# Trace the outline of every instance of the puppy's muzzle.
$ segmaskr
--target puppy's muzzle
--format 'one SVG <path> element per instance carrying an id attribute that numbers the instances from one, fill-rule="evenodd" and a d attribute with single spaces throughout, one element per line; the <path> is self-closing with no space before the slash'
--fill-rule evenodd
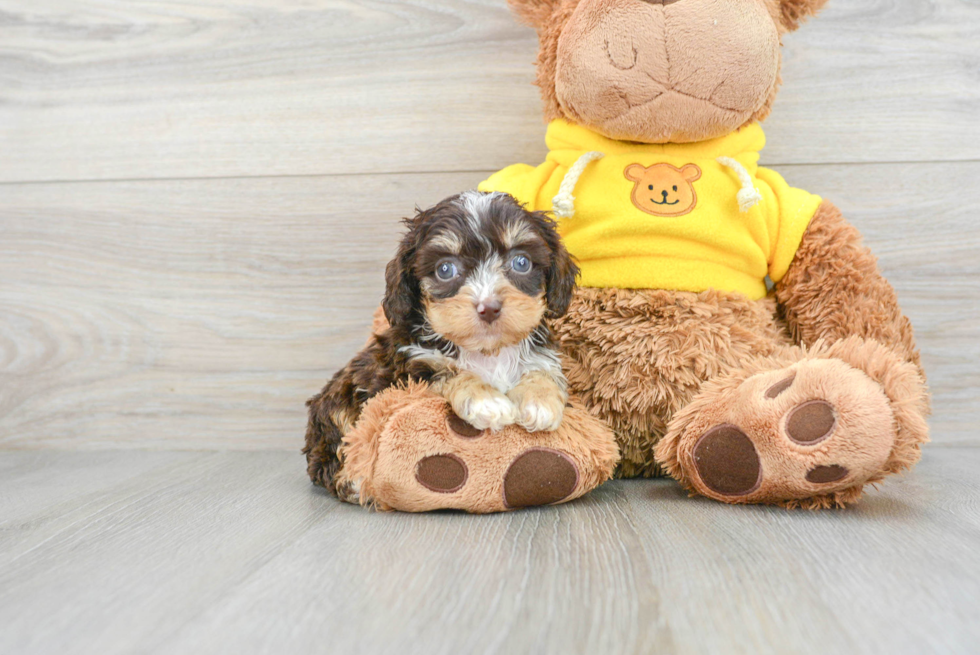
<path id="1" fill-rule="evenodd" d="M 481 320 L 489 325 L 498 319 L 502 307 L 502 303 L 496 299 L 489 300 L 481 301 L 476 305 L 476 310 Z"/>

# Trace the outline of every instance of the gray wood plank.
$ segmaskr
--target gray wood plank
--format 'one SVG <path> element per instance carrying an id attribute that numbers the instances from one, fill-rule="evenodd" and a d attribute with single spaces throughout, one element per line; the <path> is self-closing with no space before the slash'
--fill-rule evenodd
<path id="1" fill-rule="evenodd" d="M 99 448 L 122 444 L 147 448 L 299 448 L 305 423 L 303 402 L 363 344 L 370 316 L 383 294 L 383 270 L 399 233 L 398 217 L 478 182 L 484 173 L 232 180 L 0 185 L 0 432 L 0 442 L 9 446 Z M 790 182 L 834 199 L 866 235 L 916 327 L 935 399 L 934 440 L 944 443 L 979 443 L 975 428 L 980 422 L 980 376 L 975 365 L 980 353 L 980 235 L 973 224 L 980 207 L 980 163 L 915 164 L 782 167 Z"/>
<path id="2" fill-rule="evenodd" d="M 320 389 L 330 369 L 347 360 L 363 343 L 383 290 L 383 267 L 393 252 L 401 217 L 412 213 L 414 202 L 429 203 L 476 182 L 472 175 L 375 178 L 360 177 L 141 183 L 0 186 L 0 341 L 0 442 L 10 445 L 97 446 L 121 442 L 147 447 L 299 447 L 305 424 L 304 400 Z"/>
<path id="3" fill-rule="evenodd" d="M 810 512 L 731 506 L 688 497 L 671 481 L 616 481 L 571 504 L 494 516 L 378 514 L 339 504 L 308 485 L 297 453 L 122 453 L 0 452 L 0 469 L 24 472 L 15 484 L 0 480 L 0 507 L 18 509 L 17 519 L 0 514 L 0 652 L 33 653 L 462 653 L 878 653 L 974 653 L 980 630 L 973 611 L 980 599 L 980 488 L 975 472 L 980 461 L 978 448 L 931 448 L 915 472 L 887 481 L 847 511 Z M 89 487 L 85 495 L 74 497 L 77 486 Z M 52 489 L 64 498 L 52 504 Z"/>
<path id="4" fill-rule="evenodd" d="M 536 46 L 534 33 L 509 17 L 503 0 L 327 1 L 248 2 L 227 0 L 187 3 L 122 0 L 88 3 L 55 0 L 27 5 L 17 0 L 0 1 L 0 181 L 110 179 L 483 170 L 543 157 L 543 134 L 537 90 L 531 84 Z M 980 60 L 980 6 L 963 0 L 833 0 L 820 18 L 786 39 L 784 85 L 768 127 L 770 141 L 765 160 L 775 163 L 959 160 L 980 158 L 980 87 L 975 82 Z"/>
<path id="5" fill-rule="evenodd" d="M 18 486 L 30 496 L 58 491 L 65 497 L 60 504 L 25 502 L 40 507 L 26 518 L 0 521 L 0 653 L 86 652 L 99 653 L 138 652 L 157 635 L 165 635 L 206 608 L 222 590 L 258 568 L 319 518 L 336 509 L 304 479 L 302 457 L 298 452 L 230 455 L 218 453 L 127 453 L 111 455 L 112 467 L 100 462 L 103 453 L 51 453 L 45 476 L 24 481 Z M 102 489 L 76 496 L 78 469 L 94 479 L 87 484 Z M 2 452 L 0 458 L 18 463 L 37 454 Z"/>

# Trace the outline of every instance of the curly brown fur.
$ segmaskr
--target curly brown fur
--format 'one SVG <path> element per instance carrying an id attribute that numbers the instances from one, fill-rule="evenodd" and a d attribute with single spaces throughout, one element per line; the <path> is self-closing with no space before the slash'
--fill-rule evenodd
<path id="1" fill-rule="evenodd" d="M 577 269 L 557 235 L 553 221 L 543 213 L 525 211 L 511 196 L 468 192 L 448 199 L 406 221 L 408 230 L 386 272 L 386 292 L 382 305 L 386 320 L 375 320 L 372 334 L 363 350 L 331 379 L 321 392 L 308 401 L 309 417 L 304 451 L 311 480 L 345 498 L 356 491 L 336 488 L 335 479 L 342 464 L 337 448 L 359 419 L 364 404 L 386 388 L 410 382 L 426 382 L 451 392 L 453 408 L 466 419 L 467 407 L 481 399 L 481 391 L 497 393 L 509 407 L 511 401 L 488 385 L 502 386 L 501 380 L 482 380 L 469 369 L 475 360 L 480 366 L 493 365 L 498 354 L 510 349 L 512 368 L 506 372 L 545 371 L 558 378 L 562 395 L 565 389 L 555 344 L 543 317 L 563 316 L 571 299 Z M 463 373 L 474 383 L 466 385 L 450 385 L 446 382 Z"/>
<path id="2" fill-rule="evenodd" d="M 811 221 L 788 272 L 775 288 L 781 312 L 796 342 L 807 346 L 821 340 L 833 341 L 853 335 L 875 340 L 892 348 L 903 358 L 922 368 L 910 321 L 902 314 L 894 289 L 881 274 L 874 256 L 863 244 L 860 233 L 844 219 L 837 207 L 824 200 Z"/>
<path id="3" fill-rule="evenodd" d="M 337 487 L 341 490 L 358 486 L 356 500 L 352 497 L 348 499 L 366 506 L 375 503 L 376 492 L 373 486 L 375 465 L 377 461 L 381 435 L 392 415 L 406 407 L 432 397 L 431 389 L 424 383 L 409 381 L 402 385 L 392 386 L 379 393 L 374 402 L 365 405 L 356 426 L 345 433 L 341 447 L 344 466 L 337 471 L 335 481 Z M 388 509 L 383 504 L 380 509 Z"/>
<path id="4" fill-rule="evenodd" d="M 653 476 L 662 474 L 651 453 L 675 413 L 695 397 L 704 382 L 737 368 L 746 360 L 771 354 L 790 341 L 787 334 L 774 318 L 775 305 L 769 300 L 752 302 L 739 295 L 710 291 L 695 293 L 669 291 L 579 288 L 566 316 L 554 323 L 555 334 L 561 344 L 570 392 L 613 428 L 619 441 L 622 459 L 617 473 L 619 477 Z"/>
<path id="5" fill-rule="evenodd" d="M 558 56 L 558 40 L 564 27 L 578 3 L 578 0 L 558 0 L 550 4 L 550 12 L 540 8 L 530 14 L 518 9 L 518 15 L 533 25 L 537 30 L 540 45 L 536 63 L 536 84 L 539 88 L 544 106 L 544 117 L 547 122 L 564 116 L 559 104 L 555 87 L 555 81 Z M 509 0 L 512 7 L 519 5 L 525 6 L 531 3 Z M 545 3 L 533 3 L 540 5 Z"/>
<path id="6" fill-rule="evenodd" d="M 306 456 L 311 481 L 333 492 L 337 492 L 332 482 L 341 467 L 337 452 L 343 437 L 359 419 L 363 404 L 378 393 L 400 381 L 412 379 L 426 380 L 432 377 L 431 370 L 413 365 L 399 352 L 399 334 L 390 328 L 383 333 L 372 335 L 364 349 L 342 369 L 335 374 L 321 392 L 308 400 L 309 416 L 303 452 Z"/>
<path id="7" fill-rule="evenodd" d="M 556 0 L 508 0 L 508 5 L 517 17 L 523 22 L 535 28 L 543 27 L 550 22 L 551 15 L 559 2 Z"/>
<path id="8" fill-rule="evenodd" d="M 779 0 L 778 5 L 780 21 L 784 29 L 790 31 L 798 29 L 803 21 L 817 13 L 826 4 L 828 0 Z"/>

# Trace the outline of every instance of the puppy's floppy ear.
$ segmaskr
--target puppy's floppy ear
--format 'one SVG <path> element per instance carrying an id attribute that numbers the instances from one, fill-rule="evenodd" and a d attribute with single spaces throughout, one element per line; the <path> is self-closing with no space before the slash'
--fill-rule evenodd
<path id="1" fill-rule="evenodd" d="M 537 29 L 543 28 L 548 21 L 555 7 L 558 3 L 558 0 L 508 0 L 508 4 L 513 13 L 523 22 Z"/>
<path id="2" fill-rule="evenodd" d="M 546 274 L 546 298 L 547 310 L 546 315 L 550 318 L 557 318 L 563 316 L 567 311 L 573 295 L 579 270 L 572 257 L 563 244 L 557 232 L 554 220 L 544 214 L 540 214 L 540 219 L 546 226 L 544 237 L 551 250 L 552 256 L 551 263 Z"/>
<path id="3" fill-rule="evenodd" d="M 823 7 L 828 0 L 779 0 L 780 20 L 784 29 L 788 31 L 792 31 L 797 29 L 803 21 L 813 15 Z"/>
<path id="4" fill-rule="evenodd" d="M 414 218 L 403 220 L 409 228 L 399 245 L 396 255 L 386 266 L 386 291 L 381 305 L 390 326 L 397 329 L 407 324 L 413 312 L 418 307 L 419 283 L 412 268 L 412 263 L 418 246 L 419 238 L 418 229 L 423 213 L 419 210 Z"/>

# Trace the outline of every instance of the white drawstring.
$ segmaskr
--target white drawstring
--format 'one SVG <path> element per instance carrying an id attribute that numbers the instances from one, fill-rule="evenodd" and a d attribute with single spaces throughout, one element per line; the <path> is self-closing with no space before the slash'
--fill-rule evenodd
<path id="1" fill-rule="evenodd" d="M 574 164 L 569 168 L 560 185 L 559 190 L 552 200 L 554 216 L 559 219 L 569 218 L 574 215 L 574 198 L 572 194 L 579 178 L 590 162 L 605 157 L 603 153 L 596 151 L 590 151 L 580 156 Z"/>
<path id="2" fill-rule="evenodd" d="M 731 169 L 737 176 L 741 184 L 741 188 L 737 194 L 737 199 L 740 212 L 746 212 L 752 207 L 762 201 L 762 197 L 758 189 L 754 187 L 751 177 L 743 165 L 734 159 L 729 157 L 718 157 L 715 161 Z"/>

